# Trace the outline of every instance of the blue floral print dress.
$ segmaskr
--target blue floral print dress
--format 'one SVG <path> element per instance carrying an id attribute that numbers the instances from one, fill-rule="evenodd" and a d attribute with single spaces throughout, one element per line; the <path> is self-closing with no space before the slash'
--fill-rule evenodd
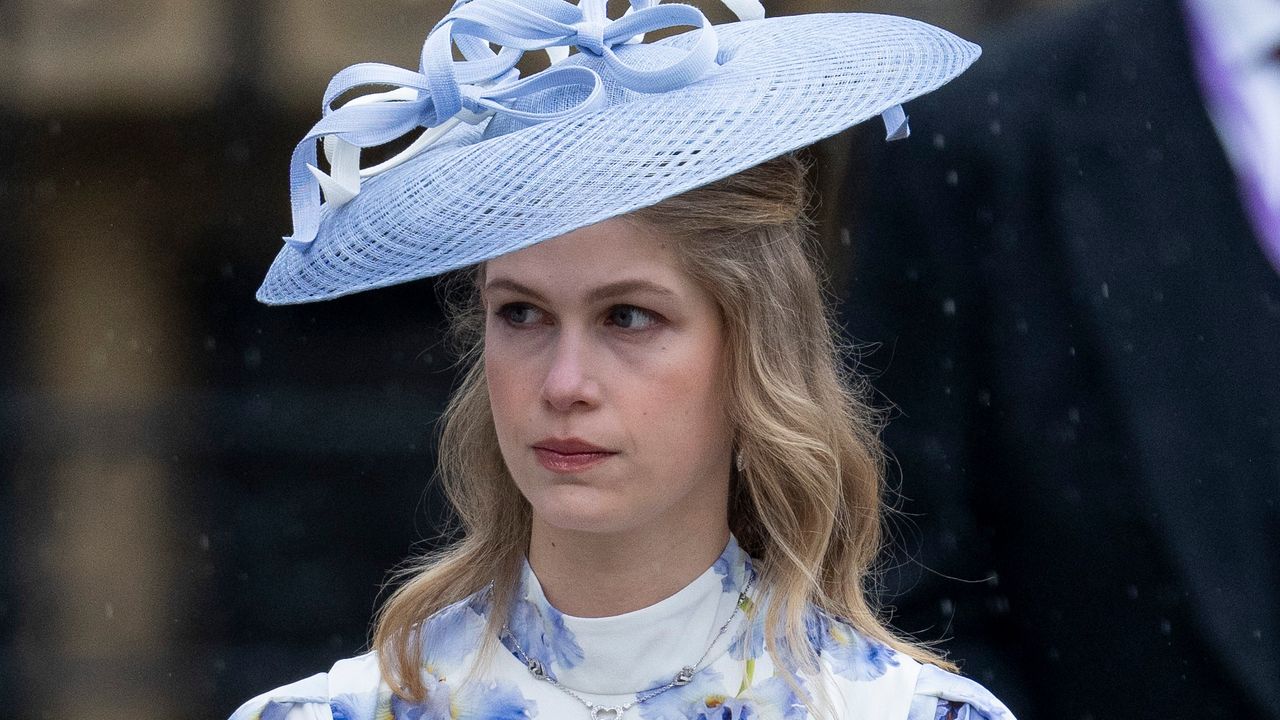
<path id="1" fill-rule="evenodd" d="M 643 609 L 613 617 L 583 618 L 562 615 L 547 600 L 532 569 L 525 563 L 518 600 L 507 622 L 523 653 L 542 664 L 546 674 L 592 703 L 613 706 L 634 703 L 618 720 L 806 720 L 810 714 L 796 689 L 778 671 L 763 642 L 763 612 L 749 626 L 742 611 L 717 640 L 717 632 L 731 618 L 747 579 L 754 576 L 751 559 L 732 538 L 714 565 L 675 595 Z M 481 592 L 434 615 L 425 626 L 423 670 L 429 692 L 426 702 L 412 705 L 395 696 L 381 679 L 375 654 L 338 661 L 331 670 L 277 689 L 249 701 L 232 716 L 232 720 L 587 720 L 592 716 L 584 704 L 549 683 L 533 677 L 508 638 L 503 638 L 509 652 L 498 652 L 485 673 L 468 678 L 471 656 L 480 645 L 488 611 L 488 592 Z M 1015 720 L 1009 710 L 977 683 L 914 660 L 863 636 L 842 621 L 814 610 L 807 619 L 807 636 L 821 659 L 820 672 L 800 676 L 800 691 L 830 698 L 839 718 L 875 718 L 879 720 Z M 637 698 L 669 683 L 678 669 L 695 662 L 706 651 L 706 659 L 691 681 L 636 703 Z M 752 591 L 739 610 L 747 610 L 761 599 Z"/>

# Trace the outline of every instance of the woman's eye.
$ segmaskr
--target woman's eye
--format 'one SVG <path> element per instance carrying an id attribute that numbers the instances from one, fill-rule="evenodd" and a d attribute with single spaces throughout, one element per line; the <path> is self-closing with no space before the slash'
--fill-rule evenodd
<path id="1" fill-rule="evenodd" d="M 506 321 L 510 324 L 518 326 L 524 326 L 534 324 L 540 320 L 540 312 L 534 307 L 530 305 L 522 303 L 512 303 L 504 305 L 497 310 L 496 315 Z"/>
<path id="2" fill-rule="evenodd" d="M 609 310 L 608 319 L 611 324 L 620 328 L 630 330 L 639 330 L 646 329 L 657 322 L 657 318 L 653 313 L 634 306 L 620 305 Z"/>

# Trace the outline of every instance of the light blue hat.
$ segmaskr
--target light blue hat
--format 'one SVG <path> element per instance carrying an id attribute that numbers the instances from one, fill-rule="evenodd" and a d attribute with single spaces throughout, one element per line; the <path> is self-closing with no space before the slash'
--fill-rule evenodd
<path id="1" fill-rule="evenodd" d="M 427 277 L 483 261 L 655 203 L 810 144 L 877 115 L 884 116 L 890 139 L 906 136 L 906 119 L 899 104 L 942 86 L 976 60 L 980 48 L 941 29 L 910 19 L 876 14 L 816 14 L 766 19 L 758 0 L 723 0 L 741 21 L 712 26 L 694 6 L 635 0 L 622 18 L 608 19 L 604 0 L 460 0 L 427 36 L 418 72 L 381 64 L 357 64 L 336 74 L 324 95 L 323 116 L 292 153 L 291 184 L 294 231 L 273 263 L 256 297 L 268 305 L 310 302 Z M 360 168 L 360 150 L 406 137 L 423 128 L 421 135 L 405 150 L 378 166 Z M 525 51 L 546 50 L 553 60 L 550 68 L 521 79 L 515 65 Z M 337 98 L 367 85 L 393 88 L 354 98 L 335 108 Z M 642 42 L 646 33 L 687 26 L 693 29 L 650 43 Z M 322 143 L 331 171 L 318 170 L 317 144 Z"/>

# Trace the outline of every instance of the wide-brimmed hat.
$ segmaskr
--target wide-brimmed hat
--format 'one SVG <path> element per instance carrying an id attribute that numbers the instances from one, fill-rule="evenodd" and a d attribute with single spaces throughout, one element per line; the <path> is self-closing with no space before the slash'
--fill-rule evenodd
<path id="1" fill-rule="evenodd" d="M 942 86 L 978 57 L 980 48 L 929 24 L 889 15 L 846 13 L 765 18 L 758 0 L 723 0 L 742 20 L 713 26 L 694 6 L 635 0 L 622 18 L 607 18 L 605 0 L 460 0 L 427 37 L 418 72 L 371 62 L 350 67 L 335 75 L 324 95 L 323 116 L 294 151 L 290 170 L 294 228 L 256 296 L 269 305 L 308 302 L 423 278 L 477 263 L 655 203 L 823 139 L 866 119 L 883 115 L 890 139 L 907 134 L 901 103 Z M 422 131 L 407 149 L 375 167 L 360 168 L 360 149 L 383 145 Z M 549 68 L 521 79 L 515 66 L 523 52 L 545 49 L 554 61 Z M 334 104 L 353 88 L 384 85 L 383 91 Z M 644 34 L 687 25 L 692 30 L 645 43 Z M 317 143 L 322 141 L 330 172 L 318 170 Z"/>

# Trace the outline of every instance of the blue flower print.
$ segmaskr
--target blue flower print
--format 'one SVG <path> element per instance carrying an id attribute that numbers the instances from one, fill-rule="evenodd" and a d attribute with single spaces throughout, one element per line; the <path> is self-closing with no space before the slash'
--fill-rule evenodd
<path id="1" fill-rule="evenodd" d="M 733 641 L 728 644 L 728 655 L 734 660 L 755 660 L 764 654 L 764 607 L 756 607 L 755 602 L 749 599 L 740 606 L 740 611 L 749 616 L 750 620 L 737 634 L 733 636 Z"/>
<path id="2" fill-rule="evenodd" d="M 875 679 L 885 674 L 889 666 L 896 666 L 900 663 L 892 649 L 878 642 L 865 638 L 849 625 L 814 608 L 806 614 L 805 620 L 807 637 L 815 651 L 829 661 L 833 673 L 855 681 L 866 681 Z"/>
<path id="3" fill-rule="evenodd" d="M 464 683 L 458 688 L 451 687 L 447 679 L 428 674 L 425 679 L 428 693 L 425 701 L 421 703 L 410 703 L 396 696 L 390 696 L 388 713 L 377 715 L 378 720 L 385 718 L 389 720 L 529 720 L 537 716 L 536 703 L 525 698 L 514 685 L 497 682 L 484 686 L 474 683 Z"/>
<path id="4" fill-rule="evenodd" d="M 257 720 L 284 720 L 294 705 L 287 703 L 281 703 L 271 702 L 264 706 L 257 717 Z"/>
<path id="5" fill-rule="evenodd" d="M 734 712 L 722 716 L 727 719 L 740 720 L 804 720 L 808 714 L 804 705 L 783 677 L 777 675 L 749 688 L 732 701 L 724 705 Z M 707 715 L 708 719 L 722 717 Z"/>
<path id="6" fill-rule="evenodd" d="M 474 683 L 456 684 L 465 674 L 467 657 L 479 647 L 485 630 L 485 617 L 477 608 L 484 609 L 487 599 L 480 594 L 448 606 L 431 616 L 423 625 L 421 639 L 423 658 L 423 678 L 427 694 L 423 702 L 410 703 L 388 692 L 378 698 L 377 709 L 373 713 L 359 711 L 368 702 L 362 698 L 340 697 L 331 702 L 335 720 L 465 720 L 510 720 L 535 717 L 536 705 L 522 696 L 513 684 L 496 684 L 484 687 Z"/>
<path id="7" fill-rule="evenodd" d="M 452 688 L 448 685 L 446 680 L 427 672 L 424 678 L 427 693 L 426 698 L 420 703 L 409 703 L 398 696 L 390 696 L 389 701 L 389 713 L 379 713 L 378 720 L 382 720 L 383 716 L 397 720 L 453 720 L 454 716 L 453 709 Z"/>
<path id="8" fill-rule="evenodd" d="M 940 700 L 936 709 L 934 720 L 991 720 L 990 716 L 967 702 Z"/>
<path id="9" fill-rule="evenodd" d="M 708 666 L 696 673 L 689 684 L 674 687 L 637 705 L 642 720 L 686 720 L 695 716 L 691 714 L 698 707 L 705 707 L 710 703 L 718 705 L 728 698 L 724 694 L 715 693 L 723 686 L 723 678 L 721 674 Z M 659 687 L 670 681 L 670 677 L 654 680 L 651 687 Z"/>
<path id="10" fill-rule="evenodd" d="M 464 687 L 455 705 L 456 720 L 527 720 L 537 717 L 537 706 L 534 701 L 526 699 L 514 685 L 494 682 L 485 687 L 478 684 L 470 684 Z"/>
<path id="11" fill-rule="evenodd" d="M 734 636 L 728 650 L 730 657 L 736 660 L 754 660 L 763 655 L 765 643 L 765 611 L 760 607 L 752 619 L 740 633 Z M 748 599 L 744 612 L 753 608 L 752 602 Z"/>
<path id="12" fill-rule="evenodd" d="M 678 687 L 639 705 L 642 720 L 804 720 L 807 714 L 804 706 L 783 678 L 776 676 L 732 696 L 722 692 L 708 692 L 712 688 L 720 688 L 721 677 L 709 669 L 698 674 L 707 676 L 683 687 Z"/>
<path id="13" fill-rule="evenodd" d="M 527 656 L 542 662 L 549 676 L 555 678 L 557 669 L 563 670 L 574 667 L 583 661 L 583 652 L 571 630 L 565 626 L 563 614 L 547 603 L 534 603 L 527 599 L 522 583 L 522 590 L 514 604 L 508 622 L 509 629 Z M 503 637 L 502 642 L 514 653 L 515 649 L 509 637 Z"/>
<path id="14" fill-rule="evenodd" d="M 341 694 L 330 699 L 330 709 L 334 720 L 363 720 L 374 717 L 378 703 L 377 693 L 363 693 L 361 694 Z"/>
<path id="15" fill-rule="evenodd" d="M 422 632 L 421 641 L 426 664 L 446 672 L 454 672 L 467 656 L 479 646 L 485 627 L 485 617 L 476 613 L 470 603 L 466 600 L 444 607 L 425 622 Z"/>
<path id="16" fill-rule="evenodd" d="M 731 536 L 725 549 L 719 557 L 713 564 L 713 571 L 720 576 L 723 591 L 736 593 L 742 590 L 748 578 L 755 579 L 755 572 L 750 558 L 739 546 L 735 537 Z"/>

